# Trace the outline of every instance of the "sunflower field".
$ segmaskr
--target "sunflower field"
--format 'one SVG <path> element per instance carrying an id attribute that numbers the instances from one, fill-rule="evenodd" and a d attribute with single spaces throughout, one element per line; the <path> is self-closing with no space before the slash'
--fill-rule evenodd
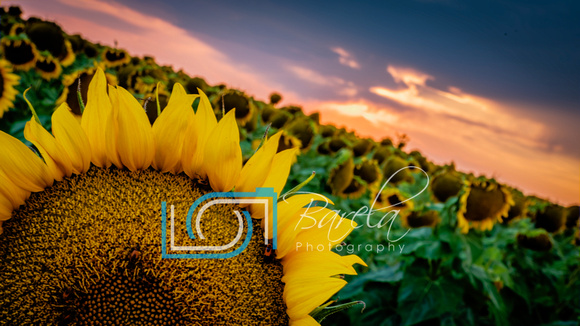
<path id="1" fill-rule="evenodd" d="M 298 323 L 290 314 L 290 321 L 297 325 L 445 325 L 580 325 L 580 215 L 578 206 L 564 207 L 533 196 L 490 178 L 461 172 L 452 163 L 444 166 L 435 164 L 419 152 L 406 150 L 406 138 L 378 140 L 360 137 L 342 128 L 320 124 L 320 113 L 306 114 L 300 106 L 280 106 L 283 94 L 273 93 L 268 100 L 256 99 L 242 91 L 222 85 L 210 85 L 204 80 L 156 63 L 154 58 L 133 56 L 125 50 L 92 43 L 79 35 L 67 35 L 57 24 L 36 18 L 23 19 L 19 7 L 1 8 L 0 45 L 0 130 L 35 148 L 27 134 L 27 122 L 34 118 L 47 131 L 53 131 L 54 112 L 64 102 L 80 122 L 92 79 L 102 70 L 108 84 L 126 89 L 144 109 L 149 123 L 153 125 L 170 101 L 175 85 L 180 84 L 187 94 L 205 94 L 218 121 L 224 121 L 235 113 L 243 162 L 249 162 L 267 136 L 277 140 L 277 153 L 292 149 L 297 151 L 283 193 L 294 190 L 325 195 L 333 204 L 332 209 L 358 225 L 347 238 L 333 245 L 333 251 L 339 255 L 358 255 L 366 265 L 355 264 L 356 273 L 340 273 L 348 283 L 329 299 L 325 298 L 309 315 L 316 324 Z M 0 299 L 0 316 L 7 315 L 7 301 Z M 202 97 L 193 100 L 193 107 L 201 106 Z M 0 246 L 0 258 L 7 259 L 4 247 Z M 0 285 L 1 297 L 11 291 Z M 67 316 L 64 322 L 83 324 Z M 66 297 L 56 305 L 66 306 Z M 10 155 L 2 148 L 2 156 Z M 65 307 L 60 312 L 67 315 Z"/>

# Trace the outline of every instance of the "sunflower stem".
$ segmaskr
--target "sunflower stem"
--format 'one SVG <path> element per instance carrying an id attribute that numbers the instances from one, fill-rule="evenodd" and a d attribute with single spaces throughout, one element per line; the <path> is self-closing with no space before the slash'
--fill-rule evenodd
<path id="1" fill-rule="evenodd" d="M 77 90 L 77 96 L 81 113 L 81 115 L 84 111 L 85 107 L 82 97 L 81 90 L 81 80 L 79 77 L 78 81 Z"/>
<path id="2" fill-rule="evenodd" d="M 302 188 L 310 182 L 315 176 L 316 172 L 312 170 L 312 174 L 304 181 L 287 192 L 282 196 L 281 195 L 280 200 L 283 200 L 296 193 Z"/>
<path id="3" fill-rule="evenodd" d="M 159 99 L 159 92 L 160 82 L 158 82 L 156 88 L 155 95 L 156 93 L 156 101 L 158 117 L 160 116 L 161 112 L 160 104 Z"/>
<path id="4" fill-rule="evenodd" d="M 29 107 L 29 108 L 31 111 L 33 116 L 38 123 L 41 124 L 40 120 L 33 106 L 29 100 L 27 99 L 26 95 L 27 93 L 30 89 L 30 87 L 26 89 L 23 94 L 23 97 Z"/>

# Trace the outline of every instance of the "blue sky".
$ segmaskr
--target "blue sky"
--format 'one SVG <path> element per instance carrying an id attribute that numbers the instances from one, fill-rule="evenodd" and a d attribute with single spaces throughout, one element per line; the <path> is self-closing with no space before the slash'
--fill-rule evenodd
<path id="1" fill-rule="evenodd" d="M 565 203 L 580 202 L 578 165 L 580 158 L 579 136 L 580 104 L 580 3 L 573 1 L 382 1 L 359 3 L 340 1 L 315 2 L 213 1 L 209 2 L 136 0 L 120 1 L 96 0 L 54 0 L 44 1 L 20 0 L 26 15 L 35 15 L 59 22 L 67 32 L 82 34 L 90 40 L 112 45 L 115 40 L 132 54 L 155 56 L 158 61 L 206 78 L 212 84 L 223 82 L 264 100 L 271 91 L 280 91 L 285 97 L 284 103 L 302 104 L 307 111 L 321 111 L 323 121 L 353 128 L 362 135 L 377 138 L 405 133 L 411 138 L 410 149 L 418 149 L 438 163 L 454 161 L 461 170 L 485 174 L 535 194 Z"/>

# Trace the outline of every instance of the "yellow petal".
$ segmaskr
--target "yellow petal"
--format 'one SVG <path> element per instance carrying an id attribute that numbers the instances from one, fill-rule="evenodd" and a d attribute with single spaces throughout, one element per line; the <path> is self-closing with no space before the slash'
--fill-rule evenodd
<path id="1" fill-rule="evenodd" d="M 302 318 L 298 319 L 290 320 L 289 325 L 292 326 L 320 326 L 320 325 L 314 318 L 309 315 L 307 315 Z"/>
<path id="2" fill-rule="evenodd" d="M 367 265 L 356 255 L 342 256 L 330 251 L 312 251 L 310 252 L 301 252 L 284 259 L 282 262 L 284 270 L 284 275 L 282 279 L 283 283 L 291 282 L 295 280 L 304 280 L 308 279 L 329 277 L 342 274 L 353 275 L 357 274 L 352 265 L 356 263 L 365 266 Z"/>
<path id="3" fill-rule="evenodd" d="M 24 135 L 26 139 L 35 145 L 43 158 L 50 172 L 55 180 L 60 181 L 65 176 L 72 176 L 72 163 L 65 150 L 48 131 L 33 118 L 25 124 Z"/>
<path id="4" fill-rule="evenodd" d="M 248 161 L 244 166 L 241 172 L 241 174 L 235 188 L 237 192 L 253 192 L 257 187 L 261 187 L 264 183 L 268 175 L 263 171 L 270 171 L 271 166 L 278 147 L 279 140 L 282 134 L 282 130 L 270 138 Z"/>
<path id="5" fill-rule="evenodd" d="M 287 306 L 287 312 L 290 319 L 299 319 L 303 318 L 331 297 L 347 284 L 347 282 L 341 279 L 331 277 L 312 280 L 288 282 L 284 288 L 283 298 Z"/>
<path id="6" fill-rule="evenodd" d="M 303 208 L 293 217 L 291 222 L 285 227 L 278 228 L 278 248 L 276 252 L 278 258 L 282 258 L 286 255 L 298 252 L 320 250 L 329 250 L 342 242 L 352 231 L 356 225 L 354 221 L 340 217 L 337 213 L 327 208 L 317 207 Z"/>
<path id="7" fill-rule="evenodd" d="M 107 159 L 113 164 L 120 169 L 124 167 L 121 161 L 118 148 L 119 125 L 118 121 L 119 103 L 119 99 L 117 87 L 112 85 L 108 85 L 108 92 L 111 104 L 112 109 L 111 114 L 107 118 L 106 124 L 109 131 L 105 136 L 105 147 Z"/>
<path id="8" fill-rule="evenodd" d="M 233 188 L 240 176 L 242 164 L 242 155 L 239 143 L 239 132 L 235 117 L 235 108 L 224 116 L 212 133 L 205 148 L 204 160 L 204 164 L 211 187 L 216 191 L 229 191 Z"/>
<path id="9" fill-rule="evenodd" d="M 6 176 L 4 172 L 0 170 L 0 197 L 3 197 L 9 200 L 12 206 L 12 209 L 17 209 L 20 205 L 24 204 L 26 199 L 30 196 L 30 192 L 23 189 L 17 186 Z"/>
<path id="10" fill-rule="evenodd" d="M 9 179 L 17 186 L 28 191 L 42 191 L 47 187 L 52 185 L 54 180 L 47 167 L 41 159 L 36 155 L 24 144 L 15 138 L 1 131 L 0 132 L 0 148 L 2 148 L 2 153 L 0 156 L 0 168 Z"/>
<path id="11" fill-rule="evenodd" d="M 200 101 L 195 116 L 194 122 L 187 129 L 183 147 L 182 160 L 183 171 L 192 178 L 205 178 L 207 174 L 204 163 L 205 159 L 205 149 L 206 143 L 212 146 L 213 142 L 207 142 L 211 134 L 218 124 L 210 102 L 206 95 L 198 87 L 198 92 L 200 95 Z M 238 130 L 236 125 L 236 131 Z"/>
<path id="12" fill-rule="evenodd" d="M 89 141 L 77 119 L 71 112 L 67 104 L 63 103 L 52 115 L 52 131 L 56 140 L 60 143 L 70 159 L 72 166 L 72 171 L 77 174 L 84 173 L 90 168 L 91 161 L 91 153 Z"/>
<path id="13" fill-rule="evenodd" d="M 153 133 L 150 123 L 144 110 L 133 96 L 129 92 L 118 86 L 116 95 L 117 104 L 116 106 L 118 115 L 117 120 L 118 126 L 117 149 L 122 164 L 132 171 L 146 169 L 151 165 L 155 152 Z"/>
<path id="14" fill-rule="evenodd" d="M 288 149 L 276 154 L 273 159 L 270 169 L 262 187 L 272 187 L 276 193 L 280 196 L 288 177 L 292 163 L 299 149 L 297 147 L 292 149 Z M 254 218 L 259 219 L 263 218 L 265 214 L 263 207 L 253 203 L 250 207 L 251 216 Z"/>
<path id="15" fill-rule="evenodd" d="M 186 130 L 193 121 L 194 117 L 194 112 L 191 106 L 195 98 L 194 96 L 188 96 L 183 88 L 180 84 L 176 83 L 174 87 L 168 104 L 156 120 L 152 128 L 156 148 L 155 157 L 152 163 L 153 167 L 162 172 L 171 171 L 175 173 L 180 173 L 179 169 L 175 169 L 181 166 L 182 149 Z"/>
<path id="16" fill-rule="evenodd" d="M 112 127 L 110 124 L 112 112 L 112 108 L 111 103 L 107 94 L 107 83 L 105 75 L 101 68 L 98 67 L 89 85 L 87 96 L 87 102 L 82 116 L 81 125 L 86 134 L 89 141 L 92 154 L 90 159 L 97 167 L 110 167 L 111 161 L 107 155 L 107 134 L 113 132 Z"/>
<path id="17" fill-rule="evenodd" d="M 12 214 L 13 208 L 11 203 L 9 199 L 0 194 L 0 225 L 1 227 L 1 222 L 10 219 Z M 1 231 L 0 234 L 2 233 Z"/>
<path id="18" fill-rule="evenodd" d="M 288 224 L 302 208 L 309 205 L 314 206 L 316 202 L 326 203 L 332 205 L 333 203 L 330 199 L 320 194 L 299 194 L 280 200 L 277 204 L 277 211 L 276 222 L 279 237 L 282 229 L 283 231 L 288 225 Z M 273 216 L 269 214 L 268 229 L 268 235 L 273 235 Z M 265 220 L 262 220 L 262 228 L 265 228 Z"/>

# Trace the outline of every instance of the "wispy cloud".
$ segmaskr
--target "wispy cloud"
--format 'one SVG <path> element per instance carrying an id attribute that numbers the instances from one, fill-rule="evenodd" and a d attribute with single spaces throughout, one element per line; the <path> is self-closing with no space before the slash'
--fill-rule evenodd
<path id="1" fill-rule="evenodd" d="M 510 114 L 510 108 L 505 105 L 471 94 L 465 93 L 456 87 L 450 87 L 446 90 L 440 90 L 428 85 L 427 81 L 436 79 L 432 76 L 410 68 L 402 68 L 388 65 L 387 71 L 396 83 L 402 86 L 398 89 L 392 89 L 380 86 L 371 87 L 370 92 L 393 101 L 404 106 L 411 107 L 418 110 L 438 114 L 462 121 L 472 127 L 486 128 L 496 133 L 502 133 L 510 136 L 514 140 L 529 146 L 536 146 L 541 147 L 546 145 L 543 141 L 546 133 L 545 126 L 541 123 Z"/>
<path id="2" fill-rule="evenodd" d="M 360 67 L 359 63 L 355 60 L 354 56 L 342 48 L 340 47 L 334 47 L 330 49 L 339 56 L 339 60 L 340 64 L 347 66 L 354 69 L 359 69 Z"/>
<path id="3" fill-rule="evenodd" d="M 319 73 L 311 69 L 295 65 L 287 65 L 286 68 L 287 70 L 300 79 L 310 83 L 335 89 L 337 94 L 351 97 L 357 95 L 358 91 L 354 83 L 335 76 L 326 76 Z"/>

